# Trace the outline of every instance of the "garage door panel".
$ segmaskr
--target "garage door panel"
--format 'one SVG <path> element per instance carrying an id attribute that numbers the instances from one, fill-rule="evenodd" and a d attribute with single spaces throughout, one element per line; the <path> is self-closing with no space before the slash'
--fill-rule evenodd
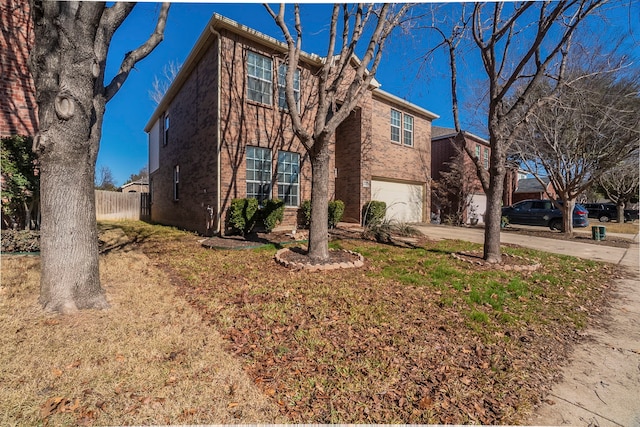
<path id="1" fill-rule="evenodd" d="M 403 222 L 422 222 L 423 214 L 423 186 L 414 184 L 373 180 L 371 185 L 372 189 L 371 196 L 372 200 L 385 201 L 387 208 L 385 219 L 390 221 Z"/>

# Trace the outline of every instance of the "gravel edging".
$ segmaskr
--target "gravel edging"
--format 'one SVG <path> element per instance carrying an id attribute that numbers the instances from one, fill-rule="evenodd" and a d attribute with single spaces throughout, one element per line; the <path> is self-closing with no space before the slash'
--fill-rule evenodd
<path id="1" fill-rule="evenodd" d="M 282 248 L 276 252 L 275 259 L 277 263 L 287 268 L 298 270 L 313 271 L 325 271 L 338 269 L 357 268 L 364 265 L 364 259 L 362 255 L 356 252 L 345 250 L 341 251 L 354 255 L 358 258 L 354 261 L 318 264 L 304 263 L 289 261 L 284 258 L 285 255 L 290 252 L 290 248 Z M 334 252 L 336 251 L 330 250 Z"/>

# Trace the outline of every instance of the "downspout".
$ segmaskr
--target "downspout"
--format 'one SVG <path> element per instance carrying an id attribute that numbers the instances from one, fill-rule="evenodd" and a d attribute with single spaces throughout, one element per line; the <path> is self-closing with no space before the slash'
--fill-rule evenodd
<path id="1" fill-rule="evenodd" d="M 216 205 L 216 221 L 215 234 L 221 235 L 221 172 L 221 132 L 220 128 L 221 120 L 220 116 L 221 106 L 221 38 L 220 33 L 215 30 L 213 25 L 210 25 L 210 31 L 216 36 L 217 64 L 217 101 L 216 124 L 217 163 L 216 169 L 216 184 L 217 188 L 216 192 L 217 196 Z"/>

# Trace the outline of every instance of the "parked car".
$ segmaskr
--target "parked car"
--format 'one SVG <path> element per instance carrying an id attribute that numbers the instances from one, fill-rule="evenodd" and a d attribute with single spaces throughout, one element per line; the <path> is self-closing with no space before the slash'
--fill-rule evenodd
<path id="1" fill-rule="evenodd" d="M 597 218 L 601 222 L 608 222 L 617 219 L 617 205 L 610 203 L 588 203 L 584 205 L 587 209 L 589 213 L 588 216 L 590 218 Z M 634 219 L 638 219 L 638 210 L 628 209 L 624 209 L 624 221 L 633 221 Z"/>
<path id="2" fill-rule="evenodd" d="M 560 210 L 556 208 L 551 200 L 524 200 L 507 207 L 502 207 L 502 215 L 508 219 L 510 224 L 546 226 L 554 230 L 561 230 L 562 226 L 562 214 Z M 589 223 L 588 220 L 588 212 L 586 208 L 579 204 L 575 204 L 573 212 L 573 227 L 587 227 Z"/>

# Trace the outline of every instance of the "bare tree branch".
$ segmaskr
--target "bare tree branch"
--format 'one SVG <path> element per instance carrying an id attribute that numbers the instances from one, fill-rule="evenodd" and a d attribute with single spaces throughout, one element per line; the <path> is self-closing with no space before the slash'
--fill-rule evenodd
<path id="1" fill-rule="evenodd" d="M 145 43 L 134 50 L 126 54 L 116 75 L 106 87 L 105 92 L 105 98 L 108 101 L 115 95 L 125 81 L 134 65 L 145 57 L 154 50 L 157 45 L 163 40 L 166 21 L 171 3 L 163 3 L 160 12 L 154 32 Z"/>

